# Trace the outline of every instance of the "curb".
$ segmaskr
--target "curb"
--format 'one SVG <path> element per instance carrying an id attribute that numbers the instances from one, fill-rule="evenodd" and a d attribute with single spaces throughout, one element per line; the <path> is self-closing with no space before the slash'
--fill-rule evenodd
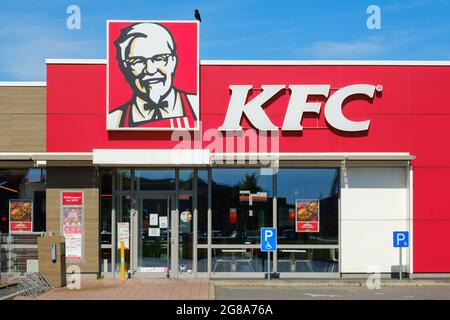
<path id="1" fill-rule="evenodd" d="M 255 287 L 367 287 L 367 280 L 347 280 L 331 281 L 315 280 L 317 281 L 305 280 L 296 281 L 288 280 L 276 280 L 272 281 L 264 280 L 221 280 L 210 281 L 210 287 L 213 285 L 214 289 L 209 291 L 214 291 L 214 296 L 215 298 L 215 287 L 220 286 Z M 450 286 L 450 280 L 395 280 L 380 279 L 380 287 L 407 287 L 444 286 Z"/>
<path id="2" fill-rule="evenodd" d="M 210 300 L 214 300 L 216 299 L 215 290 L 215 285 L 214 281 L 209 281 L 208 292 L 208 299 Z"/>

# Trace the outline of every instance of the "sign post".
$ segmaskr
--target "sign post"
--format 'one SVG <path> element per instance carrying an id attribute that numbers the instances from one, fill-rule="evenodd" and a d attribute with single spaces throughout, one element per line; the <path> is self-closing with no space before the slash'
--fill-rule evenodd
<path id="1" fill-rule="evenodd" d="M 121 273 L 121 280 L 124 281 L 125 279 L 125 258 L 124 249 L 125 251 L 124 241 L 121 241 L 120 244 L 120 255 L 121 261 L 120 259 Z"/>
<path id="2" fill-rule="evenodd" d="M 403 270 L 402 261 L 402 248 L 405 247 L 409 247 L 409 232 L 407 231 L 394 231 L 393 234 L 393 244 L 394 248 L 399 248 L 399 279 L 402 280 L 402 268 Z"/>
<path id="3" fill-rule="evenodd" d="M 271 277 L 270 264 L 270 254 L 271 252 L 275 252 L 277 248 L 277 233 L 276 228 L 261 228 L 261 249 L 259 249 L 263 252 L 267 252 L 268 254 L 268 280 L 270 281 Z"/>

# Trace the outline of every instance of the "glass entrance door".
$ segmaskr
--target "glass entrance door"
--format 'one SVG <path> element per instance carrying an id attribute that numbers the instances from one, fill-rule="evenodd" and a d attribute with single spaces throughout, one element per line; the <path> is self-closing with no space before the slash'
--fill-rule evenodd
<path id="1" fill-rule="evenodd" d="M 194 232 L 194 225 L 193 198 L 191 194 L 183 193 L 185 194 L 180 193 L 178 200 L 178 214 L 179 218 L 178 225 L 179 234 L 178 245 L 178 254 L 179 252 L 178 261 L 179 267 L 178 271 L 180 275 L 186 276 L 190 276 L 193 272 L 194 250 L 193 240 Z"/>
<path id="2" fill-rule="evenodd" d="M 133 229 L 132 236 L 134 244 L 132 250 L 134 268 L 135 272 L 151 274 L 157 276 L 168 276 L 171 265 L 171 220 L 170 216 L 171 208 L 171 197 L 168 195 L 141 195 L 136 197 L 136 209 L 133 218 Z"/>

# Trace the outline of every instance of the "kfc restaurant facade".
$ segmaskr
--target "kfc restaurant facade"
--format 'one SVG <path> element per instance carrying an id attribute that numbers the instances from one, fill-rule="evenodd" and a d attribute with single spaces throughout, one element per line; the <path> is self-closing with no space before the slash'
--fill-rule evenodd
<path id="1" fill-rule="evenodd" d="M 278 248 L 271 261 L 271 269 L 280 273 L 280 278 L 325 277 L 351 277 L 376 272 L 389 276 L 399 270 L 398 249 L 393 248 L 393 231 L 410 231 L 410 247 L 403 251 L 403 271 L 414 276 L 450 275 L 450 211 L 448 207 L 446 182 L 450 180 L 449 122 L 450 110 L 446 93 L 450 85 L 450 62 L 422 61 L 198 61 L 198 24 L 191 22 L 119 22 L 108 22 L 108 56 L 106 60 L 47 60 L 46 99 L 43 121 L 45 144 L 35 150 L 26 140 L 21 150 L 4 144 L 1 155 L 3 172 L 26 163 L 45 172 L 45 230 L 66 235 L 66 258 L 69 264 L 77 264 L 83 273 L 103 272 L 117 276 L 120 269 L 119 245 L 124 241 L 126 269 L 135 277 L 229 277 L 262 278 L 267 270 L 267 254 L 260 251 L 260 227 L 275 226 L 278 232 Z M 33 95 L 26 85 L 15 89 Z M 0 88 L 4 94 L 14 86 Z"/>

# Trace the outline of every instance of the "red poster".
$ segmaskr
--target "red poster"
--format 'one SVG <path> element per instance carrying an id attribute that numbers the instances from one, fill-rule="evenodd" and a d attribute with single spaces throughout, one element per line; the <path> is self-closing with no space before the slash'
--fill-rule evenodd
<path id="1" fill-rule="evenodd" d="M 62 192 L 62 205 L 82 205 L 83 203 L 83 196 L 82 192 Z"/>
<path id="2" fill-rule="evenodd" d="M 296 200 L 296 232 L 319 232 L 319 224 L 320 218 L 319 201 L 317 200 Z"/>
<path id="3" fill-rule="evenodd" d="M 65 238 L 66 258 L 67 262 L 82 262 L 83 246 L 83 191 L 61 191 L 61 208 L 62 232 Z"/>
<path id="4" fill-rule="evenodd" d="M 66 248 L 66 261 L 71 262 L 77 262 L 81 261 L 82 257 L 82 206 L 71 206 L 69 207 L 63 207 L 63 233 L 65 238 Z"/>
<path id="5" fill-rule="evenodd" d="M 64 207 L 63 210 L 64 217 L 63 226 L 63 232 L 65 236 L 72 235 L 81 235 L 82 233 L 82 208 L 80 207 Z"/>
<path id="6" fill-rule="evenodd" d="M 9 229 L 10 233 L 19 232 L 32 232 L 33 218 L 33 204 L 32 200 L 12 199 L 14 200 L 9 200 Z"/>

